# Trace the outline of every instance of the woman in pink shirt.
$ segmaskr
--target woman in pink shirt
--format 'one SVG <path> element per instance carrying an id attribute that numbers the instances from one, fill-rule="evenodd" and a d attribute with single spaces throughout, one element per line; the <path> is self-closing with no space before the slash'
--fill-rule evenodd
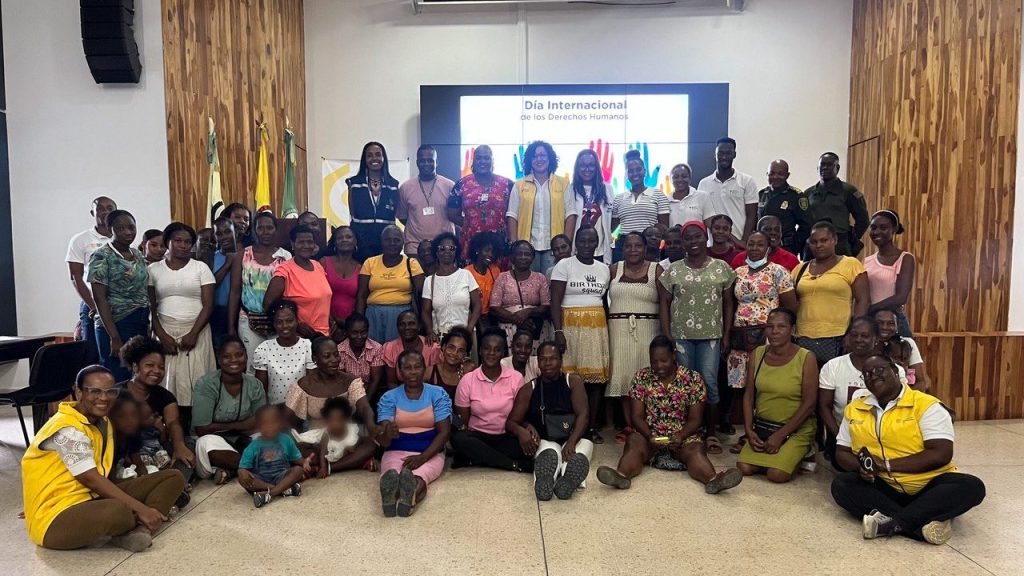
<path id="1" fill-rule="evenodd" d="M 399 337 L 384 344 L 381 353 L 386 369 L 388 390 L 400 384 L 400 378 L 397 372 L 397 359 L 404 351 L 413 351 L 418 352 L 424 357 L 425 370 L 430 370 L 441 358 L 441 349 L 438 343 L 429 344 L 425 337 L 421 335 L 421 323 L 416 313 L 411 310 L 406 310 L 399 313 L 396 324 Z"/>
<path id="2" fill-rule="evenodd" d="M 453 435 L 451 441 L 455 454 L 452 467 L 481 466 L 523 472 L 533 472 L 532 450 L 526 450 L 517 437 L 506 432 L 506 421 L 512 409 L 516 395 L 524 383 L 523 376 L 513 368 L 502 366 L 501 361 L 508 353 L 508 346 L 504 330 L 496 327 L 485 331 L 479 342 L 480 367 L 466 375 L 460 380 L 455 397 L 455 411 L 462 425 Z"/>
<path id="3" fill-rule="evenodd" d="M 897 213 L 891 210 L 880 210 L 873 215 L 870 223 L 869 236 L 878 249 L 877 253 L 868 256 L 864 261 L 864 268 L 868 276 L 871 303 L 869 314 L 885 309 L 896 310 L 900 337 L 912 338 L 913 334 L 904 308 L 911 292 L 916 272 L 916 260 L 914 255 L 901 249 L 894 244 L 894 238 L 905 231 Z"/>
<path id="4" fill-rule="evenodd" d="M 319 260 L 325 271 L 327 280 L 332 290 L 332 297 L 330 305 L 330 311 L 333 322 L 339 327 L 344 326 L 346 320 L 355 309 L 359 280 L 360 263 L 354 257 L 357 248 L 355 235 L 349 226 L 340 226 L 335 228 L 324 257 Z"/>
<path id="5" fill-rule="evenodd" d="M 330 311 L 332 291 L 323 268 L 314 258 L 318 250 L 313 231 L 307 226 L 301 224 L 292 228 L 290 235 L 294 252 L 293 259 L 282 263 L 275 271 L 265 294 L 263 303 L 264 309 L 269 309 L 271 303 L 282 297 L 297 303 L 299 326 L 297 330 L 300 336 L 310 339 L 331 334 L 331 322 Z"/>

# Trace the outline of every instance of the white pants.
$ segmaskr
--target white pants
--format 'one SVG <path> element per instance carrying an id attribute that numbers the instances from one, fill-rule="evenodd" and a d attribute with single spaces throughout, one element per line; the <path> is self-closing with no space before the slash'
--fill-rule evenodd
<path id="1" fill-rule="evenodd" d="M 242 341 L 246 351 L 247 357 L 247 372 L 254 375 L 254 370 L 253 361 L 255 357 L 255 352 L 257 347 L 266 340 L 274 336 L 265 337 L 251 330 L 245 310 L 240 310 L 237 331 L 239 337 Z"/>
<path id="2" fill-rule="evenodd" d="M 208 434 L 197 438 L 195 446 L 195 454 L 196 458 L 195 467 L 195 472 L 198 477 L 205 479 L 212 477 L 218 469 L 210 463 L 209 453 L 213 451 L 227 451 L 238 452 L 222 437 L 215 434 Z"/>
<path id="3" fill-rule="evenodd" d="M 554 450 L 557 455 L 558 461 L 558 466 L 555 471 L 554 478 L 557 480 L 565 471 L 566 463 L 562 457 L 562 445 L 548 440 L 540 440 L 535 454 L 535 458 L 545 450 Z M 586 458 L 588 462 L 592 461 L 592 457 L 594 445 L 589 439 L 581 439 L 577 442 L 576 449 L 576 453 L 581 454 Z M 586 487 L 585 479 L 580 486 L 581 489 Z"/>

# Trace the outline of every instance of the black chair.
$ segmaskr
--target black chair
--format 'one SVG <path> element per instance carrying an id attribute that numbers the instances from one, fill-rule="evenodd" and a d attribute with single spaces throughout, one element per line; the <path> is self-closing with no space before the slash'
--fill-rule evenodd
<path id="1" fill-rule="evenodd" d="M 28 387 L 13 391 L 0 393 L 0 404 L 12 405 L 16 408 L 27 448 L 30 442 L 21 407 L 43 405 L 61 400 L 73 394 L 75 375 L 90 362 L 90 343 L 85 341 L 76 341 L 42 346 L 36 352 L 32 361 Z M 33 410 L 33 428 L 36 433 L 46 421 L 46 410 Z"/>

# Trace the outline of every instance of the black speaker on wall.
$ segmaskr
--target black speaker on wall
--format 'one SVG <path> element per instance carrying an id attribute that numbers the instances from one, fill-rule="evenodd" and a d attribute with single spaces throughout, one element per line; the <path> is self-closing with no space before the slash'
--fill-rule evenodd
<path id="1" fill-rule="evenodd" d="M 142 70 L 138 47 L 134 37 L 134 0 L 80 0 L 82 39 L 87 62 L 96 83 L 139 83 Z"/>

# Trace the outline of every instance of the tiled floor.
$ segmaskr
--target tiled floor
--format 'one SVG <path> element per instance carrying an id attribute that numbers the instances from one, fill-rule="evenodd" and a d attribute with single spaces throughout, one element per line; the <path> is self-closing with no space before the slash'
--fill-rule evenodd
<path id="1" fill-rule="evenodd" d="M 527 476 L 481 470 L 446 472 L 412 519 L 384 519 L 380 513 L 374 473 L 358 472 L 305 483 L 302 498 L 283 498 L 258 511 L 238 486 L 197 485 L 191 506 L 157 537 L 151 550 L 136 555 L 109 547 L 59 553 L 35 548 L 25 537 L 23 522 L 16 517 L 21 508 L 19 461 L 23 448 L 19 429 L 8 411 L 0 410 L 0 574 L 73 574 L 77 576 L 100 575 L 359 574 L 616 575 L 728 574 L 733 575 L 913 574 L 1024 575 L 1024 491 L 1024 420 L 957 424 L 957 460 L 965 471 L 979 475 L 988 486 L 986 502 L 954 523 L 955 534 L 949 545 L 936 547 L 903 539 L 863 541 L 858 522 L 843 515 L 829 497 L 830 471 L 802 475 L 788 485 L 771 485 L 762 479 L 748 479 L 734 490 L 713 498 L 682 474 L 648 470 L 638 478 L 630 491 L 615 492 L 599 484 L 592 474 L 587 489 L 570 501 L 554 501 L 537 505 Z M 608 443 L 596 450 L 595 465 L 615 462 L 619 448 Z M 732 455 L 715 458 L 719 466 L 729 465 Z"/>

